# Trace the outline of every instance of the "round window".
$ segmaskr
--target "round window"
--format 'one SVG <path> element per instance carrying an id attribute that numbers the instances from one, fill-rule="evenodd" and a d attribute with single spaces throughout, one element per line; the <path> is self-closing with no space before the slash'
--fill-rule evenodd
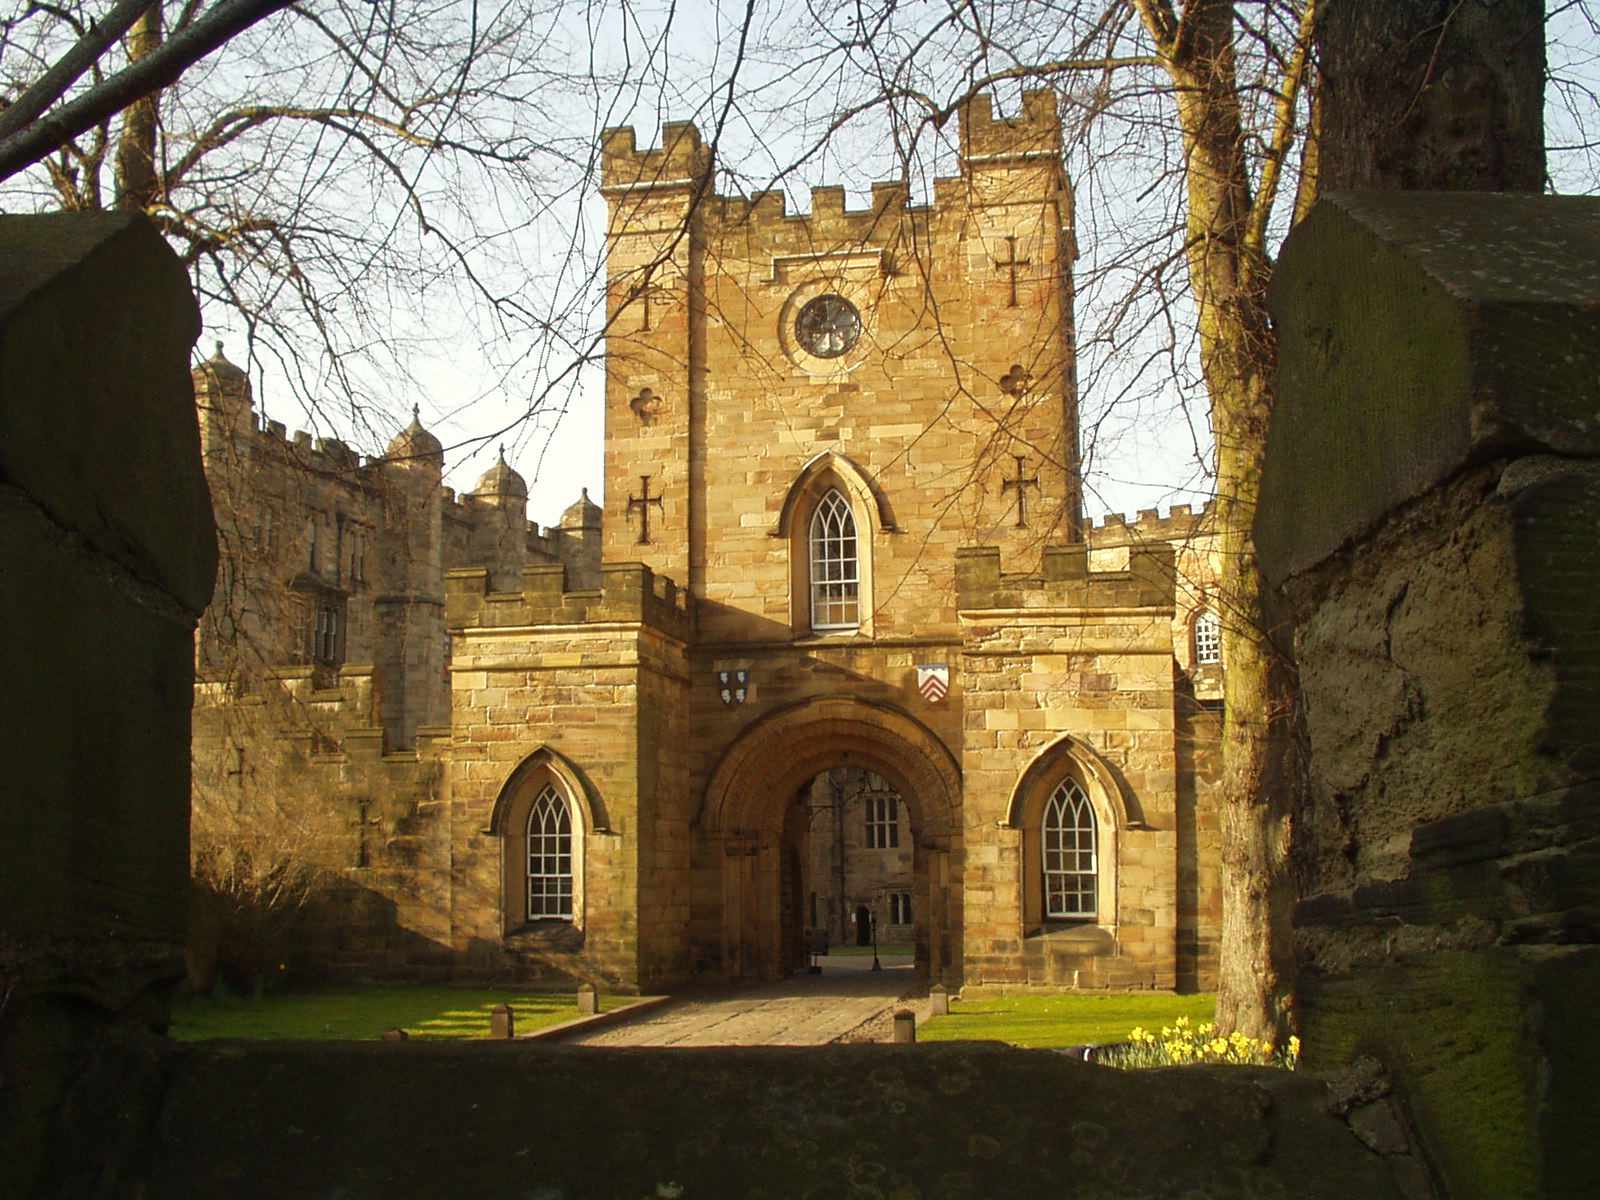
<path id="1" fill-rule="evenodd" d="M 859 339 L 862 328 L 860 314 L 853 304 L 842 296 L 829 293 L 814 298 L 804 305 L 795 318 L 795 337 L 803 349 L 818 358 L 829 359 L 840 357 L 850 351 Z"/>

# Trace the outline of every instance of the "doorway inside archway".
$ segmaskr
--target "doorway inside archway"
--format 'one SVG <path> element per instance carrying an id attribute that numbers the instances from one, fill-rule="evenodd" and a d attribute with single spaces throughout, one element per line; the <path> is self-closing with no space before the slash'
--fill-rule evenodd
<path id="1" fill-rule="evenodd" d="M 946 745 L 912 717 L 889 707 L 843 698 L 803 701 L 768 716 L 735 739 L 710 777 L 698 830 L 704 855 L 697 875 L 691 935 L 727 978 L 769 978 L 804 970 L 815 934 L 825 930 L 832 949 L 854 951 L 864 929 L 869 948 L 874 927 L 881 945 L 911 946 L 917 972 L 948 983 L 958 979 L 961 936 L 959 770 Z"/>
<path id="2" fill-rule="evenodd" d="M 806 826 L 804 840 L 804 906 L 808 932 L 825 931 L 831 947 L 911 947 L 916 938 L 911 897 L 914 886 L 914 832 L 910 827 L 910 812 L 897 788 L 871 770 L 845 767 L 819 773 L 803 790 L 800 802 Z"/>

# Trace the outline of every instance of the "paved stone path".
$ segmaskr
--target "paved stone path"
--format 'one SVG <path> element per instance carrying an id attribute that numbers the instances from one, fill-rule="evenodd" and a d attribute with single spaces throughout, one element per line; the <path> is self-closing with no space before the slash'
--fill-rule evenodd
<path id="1" fill-rule="evenodd" d="M 820 1045 L 849 1040 L 887 1040 L 889 1016 L 901 997 L 916 987 L 911 957 L 882 957 L 883 971 L 871 972 L 871 957 L 830 956 L 822 959 L 823 969 L 820 975 L 799 974 L 783 981 L 732 992 L 699 992 L 682 996 L 632 1022 L 562 1039 L 568 1044 L 630 1046 Z"/>

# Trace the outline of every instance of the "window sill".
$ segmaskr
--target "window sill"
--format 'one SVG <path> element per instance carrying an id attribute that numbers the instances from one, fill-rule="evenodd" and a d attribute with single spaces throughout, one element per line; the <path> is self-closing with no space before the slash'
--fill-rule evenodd
<path id="1" fill-rule="evenodd" d="M 1094 949 L 1109 952 L 1115 948 L 1115 935 L 1113 927 L 1096 923 L 1092 920 L 1076 921 L 1053 920 L 1026 932 L 1025 939 L 1078 945 L 1085 950 Z"/>
<path id="2" fill-rule="evenodd" d="M 795 635 L 794 644 L 798 645 L 819 644 L 835 644 L 854 641 L 870 642 L 872 638 L 870 631 L 860 627 L 822 631 L 807 629 L 799 632 Z"/>
<path id="3" fill-rule="evenodd" d="M 584 943 L 584 931 L 569 919 L 546 918 L 533 921 L 506 933 L 503 940 L 508 949 L 580 950 Z"/>

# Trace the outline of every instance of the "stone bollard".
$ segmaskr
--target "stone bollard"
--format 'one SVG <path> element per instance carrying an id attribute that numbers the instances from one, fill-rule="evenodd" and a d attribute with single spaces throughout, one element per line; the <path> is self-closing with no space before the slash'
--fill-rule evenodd
<path id="1" fill-rule="evenodd" d="M 400 1042 L 408 1040 L 409 1036 L 406 1030 L 397 1027 L 383 1031 L 381 1037 L 384 1042 Z"/>
<path id="2" fill-rule="evenodd" d="M 916 1040 L 916 1028 L 915 1015 L 911 1010 L 903 1009 L 894 1013 L 893 1036 L 893 1044 L 914 1044 Z"/>
<path id="3" fill-rule="evenodd" d="M 598 997 L 597 990 L 593 984 L 585 983 L 580 986 L 577 991 L 577 1008 L 580 1016 L 594 1015 L 598 1013 Z"/>
<path id="4" fill-rule="evenodd" d="M 929 998 L 930 1016 L 944 1016 L 949 1015 L 950 996 L 948 988 L 941 984 L 934 984 L 929 991 Z"/>
<path id="5" fill-rule="evenodd" d="M 514 1037 L 514 1012 L 508 1004 L 503 1003 L 492 1007 L 490 1014 L 490 1023 L 491 1027 L 489 1037 L 496 1040 L 508 1040 Z"/>

